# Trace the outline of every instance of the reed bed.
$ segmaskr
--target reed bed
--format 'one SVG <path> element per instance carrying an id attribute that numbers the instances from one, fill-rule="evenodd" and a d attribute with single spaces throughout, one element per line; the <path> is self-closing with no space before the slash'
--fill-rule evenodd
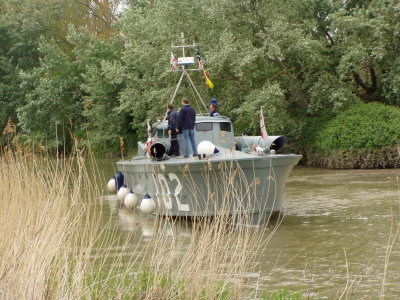
<path id="1" fill-rule="evenodd" d="M 14 299 L 43 298 L 77 297 L 79 292 L 82 288 L 82 283 L 79 279 L 85 271 L 92 242 L 96 237 L 92 235 L 95 225 L 90 217 L 90 194 L 94 192 L 93 187 L 85 178 L 84 160 L 78 155 L 68 159 L 60 160 L 9 151 L 2 151 L 0 161 L 0 226 L 1 230 L 0 249 L 0 298 Z M 87 230 L 82 230 L 84 225 Z"/>
<path id="2" fill-rule="evenodd" d="M 0 242 L 0 298 L 15 299 L 126 299 L 244 299 L 247 274 L 257 269 L 255 255 L 268 239 L 263 238 L 262 231 L 272 235 L 273 231 L 263 228 L 255 229 L 245 224 L 250 220 L 242 215 L 234 216 L 235 220 L 242 218 L 240 226 L 230 225 L 226 214 L 212 219 L 202 218 L 191 220 L 187 225 L 191 233 L 190 244 L 183 246 L 178 238 L 168 236 L 166 232 L 175 226 L 178 220 L 157 218 L 151 223 L 155 234 L 141 246 L 133 245 L 129 236 L 122 241 L 122 246 L 116 250 L 109 246 L 123 238 L 112 228 L 111 219 L 105 222 L 102 213 L 97 177 L 87 169 L 87 159 L 78 149 L 68 158 L 53 158 L 46 155 L 35 155 L 27 151 L 4 150 L 0 158 L 0 226 L 2 230 Z M 231 188 L 232 174 L 236 170 L 226 170 L 226 181 L 223 196 L 225 200 L 237 199 L 237 191 Z"/>
<path id="3" fill-rule="evenodd" d="M 282 290 L 272 294 L 256 289 L 255 276 L 260 275 L 258 254 L 266 247 L 278 226 L 253 228 L 249 216 L 241 213 L 231 215 L 223 214 L 214 218 L 195 218 L 185 221 L 169 218 L 156 218 L 140 216 L 138 222 L 151 227 L 152 235 L 132 244 L 134 232 L 123 236 L 113 228 L 110 216 L 102 214 L 99 186 L 107 181 L 100 178 L 93 158 L 77 148 L 69 157 L 58 158 L 42 154 L 37 155 L 21 148 L 0 152 L 0 226 L 1 230 L 0 249 L 0 299 L 235 299 L 254 298 L 277 299 L 302 299 L 300 294 Z M 205 196 L 222 197 L 221 207 L 210 207 L 210 212 L 218 209 L 225 211 L 243 211 L 250 202 L 239 195 L 254 196 L 253 188 L 266 188 L 247 180 L 236 164 L 230 164 L 219 170 L 223 176 L 217 178 L 214 170 L 206 169 L 203 174 L 209 183 L 218 182 L 219 193 L 214 193 L 216 187 L 212 184 L 204 191 L 199 191 L 193 181 L 191 173 L 187 172 L 187 184 L 192 186 L 193 197 Z M 392 224 L 386 252 L 380 298 L 385 299 L 385 277 L 389 270 L 392 251 L 398 240 L 400 227 L 396 213 L 392 211 Z M 349 279 L 345 287 L 337 291 L 339 299 L 354 299 L 355 290 L 360 287 L 360 281 Z M 183 223 L 190 234 L 190 243 L 167 233 Z M 122 208 L 126 214 L 139 215 Z M 259 279 L 259 286 L 266 285 Z"/>

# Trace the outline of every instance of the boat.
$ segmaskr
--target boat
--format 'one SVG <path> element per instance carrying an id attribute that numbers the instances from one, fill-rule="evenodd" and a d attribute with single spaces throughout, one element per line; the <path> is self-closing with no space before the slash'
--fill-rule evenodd
<path id="1" fill-rule="evenodd" d="M 208 112 L 196 115 L 195 134 L 199 156 L 181 157 L 169 157 L 170 139 L 168 132 L 168 119 L 160 119 L 149 128 L 149 137 L 147 141 L 138 143 L 138 153 L 132 159 L 116 162 L 118 172 L 108 183 L 109 190 L 117 193 L 118 197 L 128 208 L 139 210 L 143 213 L 167 217 L 189 218 L 204 217 L 227 216 L 232 221 L 245 218 L 252 225 L 263 225 L 282 211 L 283 205 L 285 183 L 292 169 L 301 160 L 301 155 L 280 153 L 287 142 L 286 136 L 235 136 L 232 121 L 227 116 L 210 116 Z M 202 65 L 193 69 L 194 57 L 186 57 L 187 49 L 197 49 L 197 44 L 186 45 L 182 34 L 181 39 L 182 45 L 171 47 L 182 50 L 183 56 L 176 61 L 172 61 L 173 73 L 182 73 L 169 103 L 174 102 L 178 90 L 184 78 L 188 80 L 206 111 L 206 106 L 189 74 L 192 70 L 204 72 Z M 181 153 L 183 149 L 183 135 L 178 133 L 178 140 Z"/>

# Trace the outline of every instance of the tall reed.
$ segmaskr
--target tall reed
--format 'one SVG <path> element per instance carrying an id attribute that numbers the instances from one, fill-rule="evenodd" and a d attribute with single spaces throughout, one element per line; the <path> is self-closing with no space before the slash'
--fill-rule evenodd
<path id="1" fill-rule="evenodd" d="M 83 153 L 77 149 L 69 158 L 54 158 L 44 155 L 34 155 L 28 151 L 3 150 L 0 159 L 0 226 L 1 230 L 0 249 L 0 298 L 17 299 L 70 299 L 85 298 L 106 299 L 111 298 L 156 299 L 195 299 L 242 298 L 245 294 L 246 274 L 256 268 L 254 256 L 267 239 L 263 239 L 261 234 L 248 226 L 232 226 L 226 214 L 212 219 L 194 219 L 187 225 L 191 232 L 190 245 L 182 245 L 178 239 L 168 237 L 166 232 L 179 221 L 156 218 L 152 224 L 155 233 L 150 240 L 135 248 L 128 236 L 121 247 L 114 251 L 110 245 L 122 237 L 112 229 L 111 221 L 101 222 L 102 216 L 99 199 L 100 193 L 94 176 L 89 174 Z M 238 199 L 235 190 L 230 188 L 233 170 L 226 170 L 223 197 L 227 200 Z M 249 221 L 244 218 L 241 225 Z"/>
<path id="2" fill-rule="evenodd" d="M 93 234 L 95 230 L 90 205 L 91 195 L 95 193 L 93 185 L 89 182 L 84 164 L 84 160 L 80 154 L 75 155 L 68 159 L 52 159 L 46 156 L 36 156 L 30 153 L 6 150 L 1 153 L 0 162 L 0 226 L 1 230 L 0 249 L 0 298 L 16 299 L 41 298 L 77 297 L 82 287 L 83 282 L 79 279 L 85 271 L 93 242 L 96 238 Z"/>

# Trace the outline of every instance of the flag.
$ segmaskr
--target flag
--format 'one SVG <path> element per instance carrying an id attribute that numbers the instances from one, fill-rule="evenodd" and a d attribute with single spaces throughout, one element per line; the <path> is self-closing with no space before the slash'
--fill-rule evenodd
<path id="1" fill-rule="evenodd" d="M 206 77 L 206 83 L 209 88 L 212 89 L 214 88 L 214 85 L 208 77 L 207 75 Z"/>
<path id="2" fill-rule="evenodd" d="M 198 68 L 201 70 L 203 70 L 204 67 L 203 62 L 201 58 L 200 54 L 198 50 L 196 50 L 196 57 L 198 61 Z"/>
<path id="3" fill-rule="evenodd" d="M 261 105 L 260 120 L 260 128 L 262 139 L 265 141 L 263 142 L 267 142 L 268 138 L 268 135 L 266 130 L 264 117 L 263 114 L 262 107 Z"/>
<path id="4" fill-rule="evenodd" d="M 147 126 L 148 138 L 146 142 L 146 153 L 149 158 L 150 156 L 150 150 L 152 143 L 152 138 L 151 127 L 149 121 L 147 121 Z"/>
<path id="5" fill-rule="evenodd" d="M 147 119 L 147 128 L 148 136 L 151 137 L 151 127 L 149 122 Z"/>
<path id="6" fill-rule="evenodd" d="M 204 69 L 204 73 L 207 86 L 211 89 L 215 88 L 214 87 L 214 85 L 211 81 L 208 76 L 208 72 L 205 70 Z"/>
<path id="7" fill-rule="evenodd" d="M 177 60 L 175 58 L 173 53 L 171 51 L 171 56 L 170 63 L 172 67 L 172 70 L 175 71 L 176 71 L 178 67 Z"/>

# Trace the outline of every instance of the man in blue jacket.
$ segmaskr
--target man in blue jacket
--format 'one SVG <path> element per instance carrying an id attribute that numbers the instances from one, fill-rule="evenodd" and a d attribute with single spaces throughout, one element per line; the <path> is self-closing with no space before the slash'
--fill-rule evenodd
<path id="1" fill-rule="evenodd" d="M 189 156 L 189 140 L 190 140 L 192 147 L 193 152 L 193 156 L 198 156 L 197 147 L 195 139 L 195 132 L 194 132 L 196 116 L 195 111 L 189 104 L 189 100 L 185 97 L 182 101 L 182 107 L 179 112 L 177 126 L 177 133 L 182 132 L 184 137 L 184 155 L 187 159 Z"/>
<path id="2" fill-rule="evenodd" d="M 171 139 L 171 146 L 168 155 L 173 156 L 179 156 L 179 146 L 177 138 L 177 133 L 176 128 L 177 130 L 178 113 L 172 108 L 174 108 L 172 104 L 168 104 L 167 108 L 168 112 L 167 111 L 168 119 L 168 134 L 170 135 Z"/>

